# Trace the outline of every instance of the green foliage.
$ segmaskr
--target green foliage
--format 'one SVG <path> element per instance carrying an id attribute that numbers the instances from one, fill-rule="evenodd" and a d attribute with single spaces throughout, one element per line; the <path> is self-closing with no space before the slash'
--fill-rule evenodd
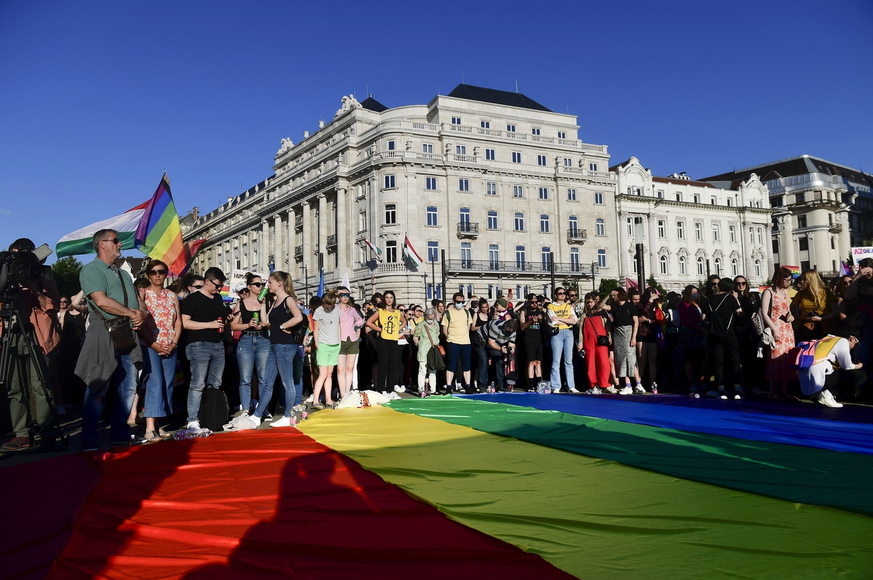
<path id="1" fill-rule="evenodd" d="M 650 275 L 646 281 L 647 285 L 656 289 L 657 289 L 661 296 L 665 296 L 667 292 L 666 291 L 661 284 L 656 281 L 653 275 Z"/>
<path id="2" fill-rule="evenodd" d="M 81 289 L 79 281 L 79 274 L 83 265 L 79 260 L 72 256 L 69 256 L 58 259 L 52 267 L 52 274 L 57 284 L 60 295 L 69 297 L 78 293 Z"/>
<path id="3" fill-rule="evenodd" d="M 599 287 L 597 291 L 601 297 L 601 298 L 607 295 L 612 291 L 620 287 L 619 281 L 615 279 L 601 279 Z"/>
<path id="4" fill-rule="evenodd" d="M 560 285 L 566 290 L 574 290 L 579 291 L 579 284 L 577 279 L 566 278 L 562 281 Z"/>

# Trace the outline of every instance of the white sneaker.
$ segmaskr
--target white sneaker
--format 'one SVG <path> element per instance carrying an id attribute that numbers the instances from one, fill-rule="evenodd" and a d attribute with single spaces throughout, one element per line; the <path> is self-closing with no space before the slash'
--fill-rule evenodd
<path id="1" fill-rule="evenodd" d="M 595 386 L 591 388 L 585 393 L 592 395 L 598 395 L 602 394 L 602 390 L 598 387 Z"/>
<path id="2" fill-rule="evenodd" d="M 579 393 L 579 391 L 574 387 L 570 387 L 569 390 L 570 393 Z"/>
<path id="3" fill-rule="evenodd" d="M 291 421 L 290 417 L 282 417 L 272 422 L 270 426 L 273 427 L 291 427 Z"/>
<path id="4" fill-rule="evenodd" d="M 189 430 L 197 430 L 201 429 L 199 421 L 194 420 L 196 421 L 191 421 L 187 424 L 186 429 Z"/>
<path id="5" fill-rule="evenodd" d="M 632 395 L 633 393 L 633 389 L 628 385 L 627 385 L 617 393 L 620 395 Z"/>
<path id="6" fill-rule="evenodd" d="M 436 387 L 430 387 L 428 391 L 428 393 L 432 394 L 436 393 Z"/>
<path id="7" fill-rule="evenodd" d="M 647 391 L 645 389 L 642 385 L 638 384 L 634 387 L 634 393 L 637 394 L 646 394 Z"/>
<path id="8" fill-rule="evenodd" d="M 308 403 L 312 403 L 313 401 L 313 395 L 310 395 L 306 400 L 305 402 Z"/>
<path id="9" fill-rule="evenodd" d="M 821 391 L 821 393 L 818 399 L 818 403 L 828 407 L 835 408 L 842 408 L 844 404 L 837 402 L 832 394 L 829 390 L 826 389 Z"/>
<path id="10" fill-rule="evenodd" d="M 253 430 L 257 429 L 260 425 L 261 421 L 259 417 L 253 416 L 247 416 L 243 419 L 235 423 L 232 430 L 234 431 Z"/>
<path id="11" fill-rule="evenodd" d="M 734 400 L 742 400 L 745 398 L 745 394 L 743 386 L 735 385 L 734 390 Z"/>
<path id="12" fill-rule="evenodd" d="M 615 387 L 611 386 L 609 386 L 602 390 L 605 392 L 611 394 L 618 394 L 619 392 Z"/>
<path id="13" fill-rule="evenodd" d="M 406 390 L 405 386 L 394 385 L 394 391 L 398 393 L 402 393 L 406 392 Z"/>

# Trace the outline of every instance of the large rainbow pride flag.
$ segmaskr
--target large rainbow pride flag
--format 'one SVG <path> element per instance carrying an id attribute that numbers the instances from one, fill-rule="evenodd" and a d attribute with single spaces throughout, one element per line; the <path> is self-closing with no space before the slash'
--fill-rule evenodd
<path id="1" fill-rule="evenodd" d="M 14 578 L 129 578 L 462 579 L 486 577 L 505 579 L 778 579 L 871 578 L 873 525 L 873 426 L 867 409 L 692 401 L 670 396 L 628 398 L 521 394 L 404 399 L 383 407 L 319 411 L 295 428 L 248 431 L 97 454 L 84 453 L 0 469 L 0 508 L 11 525 L 0 529 L 0 570 Z"/>
<path id="2" fill-rule="evenodd" d="M 171 193 L 169 181 L 165 172 L 160 183 L 151 199 L 137 228 L 135 236 L 137 247 L 145 254 L 154 260 L 160 260 L 166 263 L 171 274 L 179 276 L 186 270 L 188 262 L 182 237 L 180 224 Z"/>

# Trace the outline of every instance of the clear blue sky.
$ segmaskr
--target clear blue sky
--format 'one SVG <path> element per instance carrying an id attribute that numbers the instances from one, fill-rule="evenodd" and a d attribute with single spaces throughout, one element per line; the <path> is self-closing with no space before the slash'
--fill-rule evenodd
<path id="1" fill-rule="evenodd" d="M 772 1 L 481 2 L 397 3 L 188 0 L 110 1 L 0 0 L 0 249 L 22 235 L 54 246 L 61 236 L 94 221 L 116 215 L 148 199 L 167 170 L 179 214 L 197 206 L 204 212 L 271 175 L 272 160 L 283 136 L 299 142 L 304 130 L 316 131 L 320 118 L 330 122 L 345 93 L 365 98 L 367 91 L 388 107 L 426 102 L 462 83 L 519 91 L 555 111 L 577 115 L 581 140 L 610 146 L 611 165 L 635 155 L 658 176 L 682 170 L 695 178 L 806 153 L 873 173 L 873 4 L 870 0 Z"/>

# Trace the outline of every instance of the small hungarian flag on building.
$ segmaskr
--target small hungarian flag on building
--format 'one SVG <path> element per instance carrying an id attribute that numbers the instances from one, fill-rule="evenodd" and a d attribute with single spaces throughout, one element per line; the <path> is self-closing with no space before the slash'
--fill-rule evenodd
<path id="1" fill-rule="evenodd" d="M 423 260 L 414 249 L 411 245 L 407 235 L 405 236 L 404 245 L 404 253 L 410 261 L 415 267 L 419 267 L 423 262 Z"/>
<path id="2" fill-rule="evenodd" d="M 366 246 L 374 253 L 377 260 L 382 261 L 382 251 L 367 239 L 362 240 Z"/>

